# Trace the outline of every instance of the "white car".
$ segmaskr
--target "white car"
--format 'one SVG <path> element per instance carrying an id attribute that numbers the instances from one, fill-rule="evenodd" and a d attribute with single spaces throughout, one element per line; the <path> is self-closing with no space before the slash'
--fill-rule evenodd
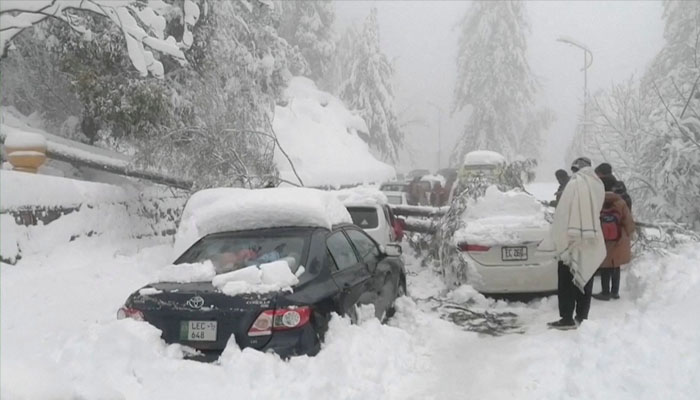
<path id="1" fill-rule="evenodd" d="M 388 203 L 392 205 L 408 205 L 407 193 L 406 192 L 402 192 L 396 191 L 395 192 L 389 191 L 383 191 L 386 196 Z"/>
<path id="2" fill-rule="evenodd" d="M 396 237 L 393 225 L 394 221 L 393 214 L 387 204 L 369 203 L 345 203 L 346 208 L 350 214 L 354 224 L 361 228 L 379 244 L 384 246 L 388 244 L 396 242 Z"/>
<path id="3" fill-rule="evenodd" d="M 388 244 L 395 243 L 397 240 L 394 228 L 395 218 L 388 204 L 386 193 L 371 187 L 365 186 L 339 190 L 334 192 L 336 196 L 348 211 L 354 224 L 361 228 L 379 244 L 384 246 Z"/>
<path id="4" fill-rule="evenodd" d="M 539 201 L 527 193 L 515 190 L 501 193 L 496 186 L 490 186 L 484 196 L 471 202 L 462 215 L 463 227 L 455 232 L 453 242 L 459 251 L 460 269 L 467 282 L 480 292 L 487 294 L 554 292 L 557 288 L 557 262 L 552 256 L 537 251 L 537 246 L 549 232 L 546 210 Z"/>

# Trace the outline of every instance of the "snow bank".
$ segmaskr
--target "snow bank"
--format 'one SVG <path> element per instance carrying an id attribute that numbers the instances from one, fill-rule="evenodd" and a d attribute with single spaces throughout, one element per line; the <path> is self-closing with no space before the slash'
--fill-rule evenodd
<path id="1" fill-rule="evenodd" d="M 486 191 L 485 195 L 475 200 L 470 200 L 462 217 L 464 227 L 456 231 L 453 240 L 455 244 L 470 242 L 485 245 L 518 243 L 528 239 L 522 237 L 524 231 L 531 230 L 536 232 L 546 230 L 550 224 L 545 217 L 545 209 L 542 204 L 533 197 L 523 192 L 515 190 L 502 192 L 495 186 L 490 186 Z"/>
<path id="2" fill-rule="evenodd" d="M 64 245 L 78 237 L 99 236 L 115 239 L 155 236 L 171 236 L 175 231 L 177 219 L 185 198 L 162 187 L 127 187 L 81 181 L 58 177 L 1 170 L 0 175 L 0 232 L 1 242 L 0 255 L 4 261 L 14 262 L 19 256 L 45 253 L 55 247 Z M 22 225 L 16 218 L 22 219 L 27 215 L 38 218 L 38 225 Z"/>
<path id="3" fill-rule="evenodd" d="M 169 265 L 160 270 L 158 277 L 158 282 L 174 282 L 181 283 L 200 282 L 211 281 L 214 277 L 216 273 L 213 264 L 209 259 L 202 263 L 186 263 L 174 265 Z"/>
<path id="4" fill-rule="evenodd" d="M 484 150 L 477 151 L 473 151 L 466 154 L 464 158 L 464 166 L 491 165 L 501 165 L 506 163 L 505 157 L 500 154 L 496 152 Z"/>
<path id="5" fill-rule="evenodd" d="M 358 136 L 356 132 L 367 132 L 367 126 L 360 117 L 350 112 L 339 99 L 328 93 L 318 90 L 312 80 L 301 77 L 294 77 L 285 91 L 287 105 L 276 107 L 273 125 L 280 144 L 289 156 L 306 186 L 340 185 L 384 181 L 394 178 L 395 174 L 394 168 L 378 160 L 371 155 L 367 144 Z M 275 156 L 275 161 L 280 172 L 281 177 L 292 182 L 298 182 L 286 157 L 277 149 Z"/>
<path id="6" fill-rule="evenodd" d="M 331 193 L 337 197 L 339 201 L 345 205 L 380 205 L 387 204 L 388 200 L 385 193 L 372 186 L 360 186 L 352 188 L 333 191 Z"/>
<path id="7" fill-rule="evenodd" d="M 185 207 L 174 245 L 174 257 L 178 257 L 199 239 L 211 233 L 280 227 L 323 227 L 329 229 L 335 224 L 351 222 L 351 218 L 344 206 L 330 193 L 314 189 L 298 188 L 275 188 L 254 190 L 234 188 L 218 188 L 199 191 L 192 196 Z"/>
<path id="8" fill-rule="evenodd" d="M 52 176 L 4 170 L 0 170 L 0 208 L 4 210 L 30 206 L 54 207 L 58 206 L 67 207 L 74 207 L 86 203 L 93 204 L 97 203 L 126 201 L 133 198 L 138 194 L 137 189 L 117 186 L 106 184 L 88 182 Z"/>

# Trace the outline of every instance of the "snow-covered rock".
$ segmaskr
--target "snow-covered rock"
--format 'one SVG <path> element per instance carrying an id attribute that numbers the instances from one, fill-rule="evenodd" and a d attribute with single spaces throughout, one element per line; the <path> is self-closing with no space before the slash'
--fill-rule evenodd
<path id="1" fill-rule="evenodd" d="M 367 132 L 367 127 L 362 118 L 350 112 L 337 97 L 317 89 L 313 81 L 302 77 L 295 77 L 290 81 L 285 93 L 287 103 L 276 107 L 273 124 L 279 143 L 291 159 L 305 186 L 339 185 L 387 181 L 395 176 L 394 168 L 378 160 L 370 153 L 368 145 L 358 136 L 356 132 Z M 296 183 L 297 180 L 287 159 L 278 148 L 275 155 L 275 161 L 283 179 Z"/>

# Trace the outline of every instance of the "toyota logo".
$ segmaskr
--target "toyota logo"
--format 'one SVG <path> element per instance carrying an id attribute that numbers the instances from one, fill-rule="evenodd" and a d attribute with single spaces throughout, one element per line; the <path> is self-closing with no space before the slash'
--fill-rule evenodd
<path id="1" fill-rule="evenodd" d="M 198 295 L 187 300 L 186 305 L 191 308 L 196 309 L 200 309 L 204 304 L 204 299 Z"/>

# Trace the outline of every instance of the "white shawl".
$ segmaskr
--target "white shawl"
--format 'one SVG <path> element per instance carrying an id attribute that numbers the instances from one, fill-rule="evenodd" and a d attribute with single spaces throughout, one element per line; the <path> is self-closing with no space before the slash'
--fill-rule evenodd
<path id="1" fill-rule="evenodd" d="M 539 251 L 549 251 L 570 267 L 576 286 L 581 290 L 591 278 L 606 256 L 606 249 L 599 218 L 605 195 L 604 186 L 591 167 L 586 167 L 575 173 L 567 184 L 557 205 L 553 222 L 550 228 L 550 235 L 540 244 Z"/>

